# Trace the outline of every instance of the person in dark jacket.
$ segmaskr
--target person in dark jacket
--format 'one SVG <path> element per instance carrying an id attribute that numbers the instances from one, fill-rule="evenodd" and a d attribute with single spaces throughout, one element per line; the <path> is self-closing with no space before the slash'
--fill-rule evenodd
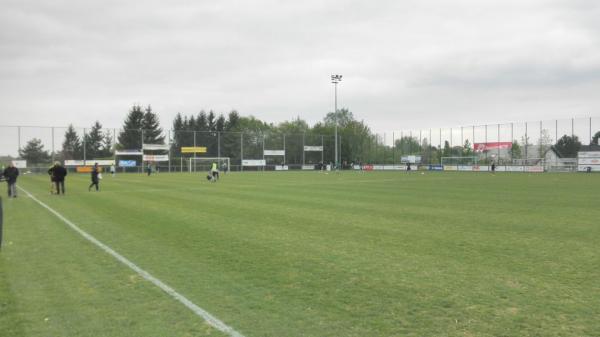
<path id="1" fill-rule="evenodd" d="M 99 191 L 99 174 L 100 174 L 99 170 L 100 170 L 97 163 L 96 162 L 92 169 L 91 174 L 91 178 L 92 182 L 88 188 L 88 191 L 91 191 L 92 186 L 96 185 L 95 186 L 96 191 Z"/>
<path id="2" fill-rule="evenodd" d="M 67 171 L 59 162 L 55 162 L 55 165 L 47 172 L 50 174 L 55 185 L 55 189 L 57 194 L 61 194 L 61 190 L 63 195 L 65 194 L 65 187 L 64 182 L 67 175 Z"/>
<path id="3" fill-rule="evenodd" d="M 9 199 L 11 197 L 16 198 L 17 196 L 17 191 L 16 186 L 17 178 L 19 175 L 19 170 L 14 165 L 14 163 L 10 163 L 8 167 L 3 171 L 4 178 L 6 179 L 8 186 L 8 195 Z"/>

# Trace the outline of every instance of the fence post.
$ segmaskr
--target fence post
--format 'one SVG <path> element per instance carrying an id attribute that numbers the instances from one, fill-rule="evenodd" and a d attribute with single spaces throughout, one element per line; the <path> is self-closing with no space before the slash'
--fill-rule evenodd
<path id="1" fill-rule="evenodd" d="M 326 164 L 324 162 L 324 142 L 323 135 L 321 135 L 321 144 L 322 142 L 321 147 L 322 147 L 321 154 L 321 163 L 322 165 Z"/>
<path id="2" fill-rule="evenodd" d="M 283 159 L 283 165 L 287 164 L 286 163 L 286 136 L 287 135 L 283 134 L 283 148 L 284 152 Z"/>
<path id="3" fill-rule="evenodd" d="M 497 137 L 497 142 L 500 143 L 500 124 L 498 124 Z M 497 161 L 499 164 L 500 156 L 500 147 L 498 143 L 497 154 Z"/>
<path id="4" fill-rule="evenodd" d="M 243 171 L 243 132 L 240 132 L 240 145 L 241 143 L 240 152 L 240 171 Z"/>
<path id="5" fill-rule="evenodd" d="M 392 132 L 392 164 L 395 165 L 395 151 L 396 153 L 395 144 L 395 134 L 396 133 Z"/>
<path id="6" fill-rule="evenodd" d="M 85 142 L 86 136 L 85 138 L 86 132 L 86 128 L 84 128 L 83 131 L 83 157 L 84 163 L 85 165 L 86 157 L 86 140 Z"/>
<path id="7" fill-rule="evenodd" d="M 485 140 L 486 146 L 487 148 L 488 138 L 488 132 L 487 134 L 488 129 L 488 125 L 486 123 L 485 125 Z M 488 155 L 488 151 L 486 149 L 485 153 L 486 161 L 486 165 L 487 163 Z"/>
<path id="8" fill-rule="evenodd" d="M 220 161 L 221 154 L 221 150 L 220 137 L 221 139 L 220 134 L 220 133 L 218 130 L 217 134 L 218 156 L 218 157 Z"/>
<path id="9" fill-rule="evenodd" d="M 592 119 L 593 118 L 589 117 L 589 132 L 590 146 L 592 143 Z"/>
<path id="10" fill-rule="evenodd" d="M 51 127 L 52 143 L 52 163 L 56 162 L 55 161 L 55 150 L 54 131 L 55 131 L 54 127 Z"/>
<path id="11" fill-rule="evenodd" d="M 305 132 L 303 132 L 302 137 L 302 165 L 305 165 L 305 147 L 304 149 L 305 143 Z M 337 159 L 336 157 L 336 161 L 337 163 Z"/>
<path id="12" fill-rule="evenodd" d="M 540 137 L 539 141 L 540 147 L 540 159 L 541 159 L 544 153 L 543 143 L 542 138 L 542 129 L 543 125 L 541 119 L 540 121 Z"/>
<path id="13" fill-rule="evenodd" d="M 194 159 L 193 172 L 196 172 L 196 153 L 195 149 L 194 149 L 193 156 Z M 196 131 L 193 131 L 193 144 L 194 148 L 196 147 Z M 191 166 L 190 169 L 191 171 Z"/>
<path id="14" fill-rule="evenodd" d="M 265 134 L 263 130 L 262 133 L 262 151 L 263 157 L 262 155 L 263 162 L 265 159 L 265 154 L 264 156 L 265 146 Z M 263 167 L 263 172 L 264 172 L 266 164 L 266 160 L 265 163 L 265 165 Z"/>
<path id="15" fill-rule="evenodd" d="M 511 143 L 514 142 L 514 135 L 513 124 L 511 121 Z M 513 156 L 513 152 L 514 152 L 512 148 L 512 143 L 511 146 L 511 152 L 510 150 L 511 156 L 511 165 L 513 164 L 513 160 L 514 160 Z"/>
<path id="16" fill-rule="evenodd" d="M 525 122 L 525 165 L 527 165 L 528 159 L 528 142 L 529 144 L 528 135 L 528 124 L 529 123 Z"/>
<path id="17" fill-rule="evenodd" d="M 168 134 L 167 141 L 169 145 L 168 156 L 169 161 L 168 162 L 168 168 L 169 174 L 171 171 L 171 143 L 172 145 L 171 136 L 171 131 L 170 129 L 168 130 L 167 131 Z"/>
<path id="18" fill-rule="evenodd" d="M 574 138 L 574 118 L 572 118 L 571 121 L 572 132 L 571 133 L 571 138 Z"/>
<path id="19" fill-rule="evenodd" d="M 0 250 L 2 246 L 2 242 L 3 226 L 3 214 L 2 201 L 2 197 L 0 197 Z"/>

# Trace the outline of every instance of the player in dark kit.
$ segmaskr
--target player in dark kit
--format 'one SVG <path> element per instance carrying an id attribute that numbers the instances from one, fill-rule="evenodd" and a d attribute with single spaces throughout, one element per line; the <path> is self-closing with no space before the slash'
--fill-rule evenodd
<path id="1" fill-rule="evenodd" d="M 99 191 L 99 174 L 100 176 L 99 168 L 97 163 L 96 162 L 94 166 L 92 169 L 91 174 L 91 178 L 92 182 L 88 188 L 88 191 L 91 191 L 92 186 L 96 185 L 95 186 L 96 191 Z"/>

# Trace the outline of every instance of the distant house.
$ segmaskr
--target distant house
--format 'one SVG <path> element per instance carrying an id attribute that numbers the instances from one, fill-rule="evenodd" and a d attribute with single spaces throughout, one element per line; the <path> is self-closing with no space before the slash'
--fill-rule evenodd
<path id="1" fill-rule="evenodd" d="M 575 171 L 577 168 L 577 158 L 562 158 L 556 150 L 554 146 L 552 146 L 545 152 L 544 157 L 544 166 L 546 171 Z"/>

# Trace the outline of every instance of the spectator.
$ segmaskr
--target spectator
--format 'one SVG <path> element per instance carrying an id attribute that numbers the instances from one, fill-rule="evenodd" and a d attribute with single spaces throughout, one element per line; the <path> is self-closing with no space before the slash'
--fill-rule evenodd
<path id="1" fill-rule="evenodd" d="M 11 162 L 7 168 L 3 171 L 3 174 L 7 182 L 8 186 L 8 195 L 9 199 L 11 197 L 16 198 L 17 196 L 17 191 L 16 187 L 17 177 L 19 176 L 19 172 L 18 168 L 15 167 L 14 163 Z"/>

